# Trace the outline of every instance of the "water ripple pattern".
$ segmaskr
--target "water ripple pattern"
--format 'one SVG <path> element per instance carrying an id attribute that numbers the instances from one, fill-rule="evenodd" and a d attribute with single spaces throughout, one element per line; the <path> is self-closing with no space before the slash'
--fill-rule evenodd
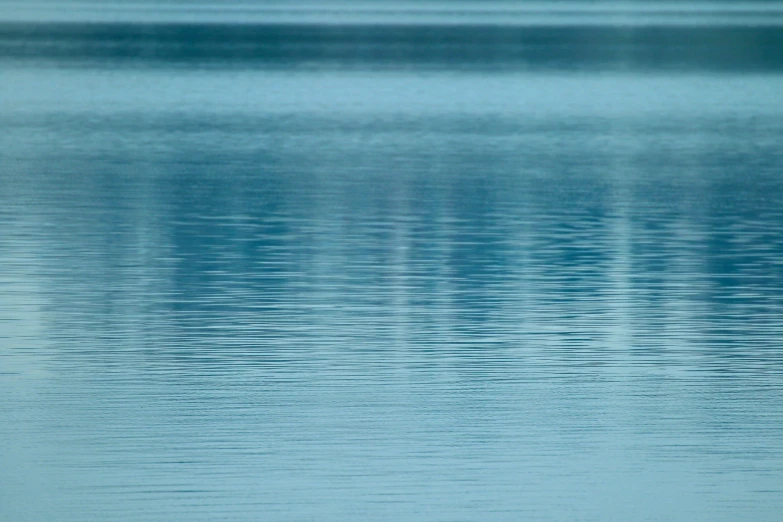
<path id="1" fill-rule="evenodd" d="M 8 23 L 0 49 L 0 360 L 0 520 L 7 521 L 313 520 L 340 521 L 583 520 L 770 521 L 783 514 L 783 108 L 783 78 L 764 50 L 742 48 L 722 68 L 719 51 L 691 54 L 676 73 L 651 42 L 637 41 L 628 62 L 602 60 L 626 44 L 600 48 L 596 60 L 565 61 L 544 70 L 500 53 L 500 68 L 467 66 L 469 56 L 485 56 L 470 38 L 438 59 L 428 47 L 422 60 L 403 57 L 387 68 L 395 47 L 379 44 L 383 29 L 346 60 L 345 35 L 316 58 L 313 49 L 274 62 L 246 57 L 215 68 L 213 58 L 249 52 L 242 35 L 189 61 L 163 54 L 129 59 L 115 39 L 64 60 L 34 36 L 9 36 Z M 759 59 L 744 68 L 734 59 L 752 55 Z"/>

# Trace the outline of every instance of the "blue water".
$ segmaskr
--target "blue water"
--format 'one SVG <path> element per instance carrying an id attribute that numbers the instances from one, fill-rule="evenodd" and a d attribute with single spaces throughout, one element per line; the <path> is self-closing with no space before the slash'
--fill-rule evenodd
<path id="1" fill-rule="evenodd" d="M 775 47 L 781 36 L 774 5 L 745 10 L 739 23 L 700 4 L 685 4 L 693 24 L 671 13 L 591 10 L 575 13 L 513 11 L 502 25 L 503 5 L 479 13 L 434 6 L 423 19 L 401 8 L 380 12 L 342 7 L 351 24 L 335 23 L 335 10 L 252 9 L 252 20 L 235 20 L 236 10 L 136 9 L 137 17 L 118 23 L 112 10 L 19 11 L 0 25 L 0 516 L 1 521 L 390 521 L 567 520 L 778 521 L 783 508 L 783 61 Z"/>

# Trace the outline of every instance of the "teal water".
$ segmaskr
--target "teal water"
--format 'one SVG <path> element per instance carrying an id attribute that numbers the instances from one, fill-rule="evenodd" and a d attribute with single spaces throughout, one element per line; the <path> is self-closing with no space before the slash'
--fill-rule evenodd
<path id="1" fill-rule="evenodd" d="M 0 26 L 0 521 L 314 520 L 585 520 L 776 521 L 783 510 L 783 87 L 774 16 L 735 24 L 701 16 L 687 34 L 671 20 L 632 34 L 606 12 L 594 12 L 581 24 L 540 22 L 461 26 L 433 11 L 423 25 L 396 11 L 379 27 L 335 24 L 314 11 L 301 25 L 282 21 L 206 24 L 179 20 L 93 21 L 92 25 L 25 19 Z M 729 37 L 756 35 L 741 46 Z"/>

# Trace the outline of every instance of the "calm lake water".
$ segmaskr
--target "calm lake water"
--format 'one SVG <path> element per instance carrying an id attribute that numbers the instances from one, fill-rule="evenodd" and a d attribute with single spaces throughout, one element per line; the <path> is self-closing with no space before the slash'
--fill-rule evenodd
<path id="1" fill-rule="evenodd" d="M 149 5 L 6 7 L 0 29 L 0 521 L 472 521 L 567 520 L 778 521 L 783 511 L 783 14 L 774 4 L 671 4 L 665 9 L 607 9 L 573 3 L 551 10 L 540 4 L 433 4 L 427 9 L 377 3 L 306 8 Z"/>

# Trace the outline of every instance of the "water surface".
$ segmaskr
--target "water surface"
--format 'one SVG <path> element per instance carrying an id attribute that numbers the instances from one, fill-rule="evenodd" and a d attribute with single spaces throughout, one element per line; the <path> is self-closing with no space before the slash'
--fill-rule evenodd
<path id="1" fill-rule="evenodd" d="M 457 24 L 439 19 L 413 23 L 343 24 L 316 19 L 298 23 L 267 19 L 243 25 L 140 19 L 119 23 L 18 20 L 0 24 L 0 285 L 0 519 L 9 521 L 172 520 L 635 520 L 774 521 L 783 510 L 783 161 L 783 62 L 772 50 L 781 32 L 767 24 L 704 21 L 688 26 L 668 22 L 632 33 L 605 12 L 581 23 Z M 752 35 L 741 46 L 725 35 Z"/>

